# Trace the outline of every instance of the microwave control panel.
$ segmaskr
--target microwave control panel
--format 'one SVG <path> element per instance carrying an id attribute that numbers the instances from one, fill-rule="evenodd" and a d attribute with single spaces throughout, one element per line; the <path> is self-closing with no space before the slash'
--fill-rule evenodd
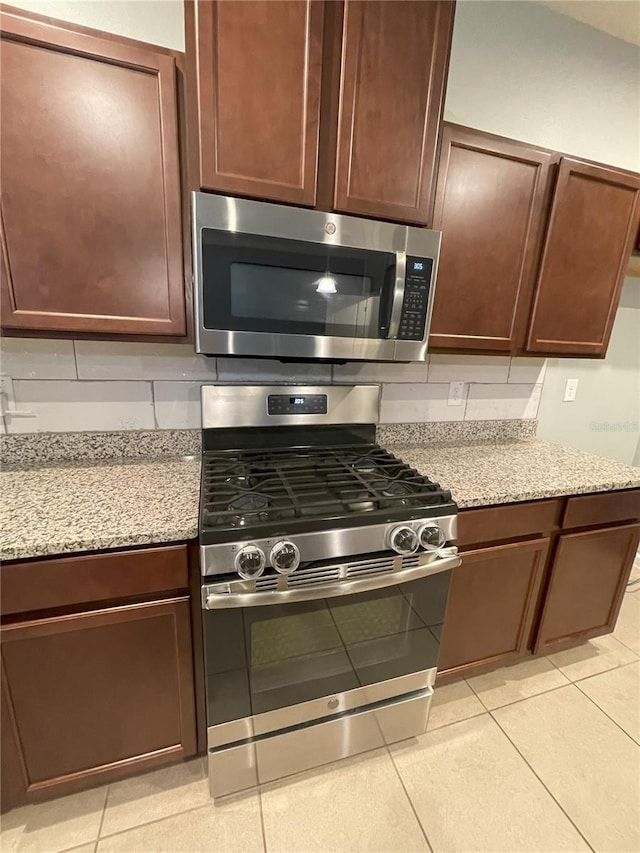
<path id="1" fill-rule="evenodd" d="M 399 325 L 398 340 L 422 341 L 424 337 L 432 276 L 433 260 L 429 258 L 422 258 L 407 256 L 404 296 Z"/>

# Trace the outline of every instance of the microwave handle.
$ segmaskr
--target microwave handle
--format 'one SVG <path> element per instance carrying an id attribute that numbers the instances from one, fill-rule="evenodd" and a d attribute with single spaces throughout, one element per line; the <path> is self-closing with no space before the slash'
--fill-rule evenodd
<path id="1" fill-rule="evenodd" d="M 396 252 L 395 277 L 390 320 L 389 327 L 388 338 L 395 340 L 398 336 L 404 297 L 406 273 L 406 251 Z"/>

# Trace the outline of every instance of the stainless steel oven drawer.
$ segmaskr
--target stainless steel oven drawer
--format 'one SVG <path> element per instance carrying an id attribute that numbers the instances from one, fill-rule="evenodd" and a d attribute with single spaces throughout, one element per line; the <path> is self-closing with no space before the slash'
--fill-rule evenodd
<path id="1" fill-rule="evenodd" d="M 209 775 L 211 795 L 217 798 L 281 778 L 388 744 L 425 733 L 433 691 L 429 687 L 421 691 L 368 709 L 346 713 L 327 721 L 302 726 L 234 746 L 211 750 L 209 754 Z"/>

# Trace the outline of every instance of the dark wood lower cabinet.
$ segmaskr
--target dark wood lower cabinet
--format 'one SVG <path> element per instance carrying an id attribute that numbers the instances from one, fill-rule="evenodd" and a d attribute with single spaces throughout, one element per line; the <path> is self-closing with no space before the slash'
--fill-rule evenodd
<path id="1" fill-rule="evenodd" d="M 465 510 L 459 516 L 459 544 L 463 563 L 453 573 L 439 660 L 439 682 L 444 682 L 484 672 L 533 654 L 546 654 L 613 631 L 640 539 L 640 488 Z"/>
<path id="2" fill-rule="evenodd" d="M 440 652 L 439 669 L 441 676 L 465 675 L 507 663 L 524 653 L 529 642 L 539 589 L 545 565 L 549 544 L 548 537 L 531 541 L 503 545 L 464 552 L 462 565 L 454 570 Z"/>
<path id="3" fill-rule="evenodd" d="M 560 535 L 534 647 L 536 653 L 544 654 L 586 639 L 611 632 L 615 625 L 625 588 L 640 540 L 640 523 Z"/>
<path id="4" fill-rule="evenodd" d="M 190 604 L 188 595 L 151 602 L 11 623 L 2 627 L 2 788 L 3 808 L 69 792 L 196 753 L 196 741 Z"/>

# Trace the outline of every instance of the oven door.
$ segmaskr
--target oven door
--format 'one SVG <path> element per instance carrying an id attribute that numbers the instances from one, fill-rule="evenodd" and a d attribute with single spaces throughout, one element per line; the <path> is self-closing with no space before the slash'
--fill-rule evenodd
<path id="1" fill-rule="evenodd" d="M 219 746 L 381 702 L 430 688 L 434 683 L 441 634 L 452 568 L 461 561 L 457 555 L 426 563 L 422 565 L 382 575 L 324 584 L 320 573 L 318 583 L 289 590 L 224 594 L 224 583 L 202 588 L 207 688 L 207 711 L 211 745 Z"/>
<path id="2" fill-rule="evenodd" d="M 225 583 L 203 587 L 203 602 L 208 726 L 209 774 L 212 797 L 219 797 L 423 733 L 427 725 L 452 569 L 461 562 L 454 553 L 433 561 L 427 554 L 414 557 L 410 568 L 392 571 L 383 575 L 325 582 L 320 568 L 316 584 L 281 590 L 276 589 L 250 592 L 224 592 Z M 331 574 L 331 567 L 324 567 L 324 577 Z"/>

